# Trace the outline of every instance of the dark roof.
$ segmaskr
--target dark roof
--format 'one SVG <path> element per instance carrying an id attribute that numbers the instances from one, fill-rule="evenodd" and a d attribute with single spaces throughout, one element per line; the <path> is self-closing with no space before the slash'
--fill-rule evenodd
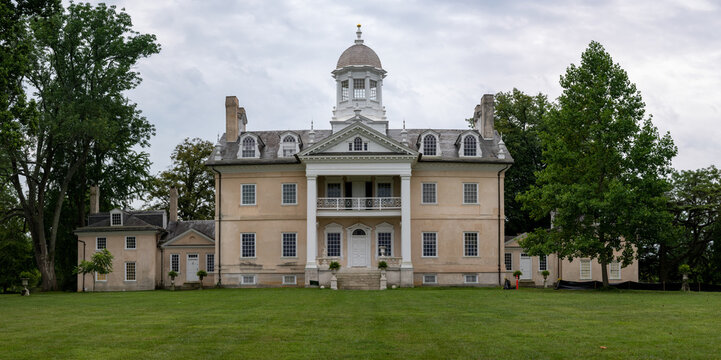
<path id="1" fill-rule="evenodd" d="M 354 44 L 345 50 L 341 55 L 338 60 L 336 69 L 340 69 L 347 66 L 371 66 L 382 69 L 380 60 L 377 54 L 369 47 L 363 44 Z"/>
<path id="2" fill-rule="evenodd" d="M 110 212 L 101 212 L 88 215 L 88 221 L 86 226 L 76 229 L 75 232 L 121 231 L 164 231 L 163 226 L 163 220 L 165 215 L 164 211 L 151 210 L 149 211 L 128 211 L 120 210 L 123 217 L 122 225 L 118 226 L 110 226 Z"/>
<path id="3" fill-rule="evenodd" d="M 206 163 L 210 165 L 231 164 L 280 164 L 299 163 L 296 157 L 277 157 L 280 141 L 280 135 L 290 131 L 300 136 L 302 145 L 300 151 L 313 145 L 310 142 L 309 130 L 278 130 L 276 131 L 261 131 L 249 132 L 261 138 L 265 145 L 260 150 L 260 158 L 238 158 L 239 140 L 229 143 L 225 141 L 225 135 L 221 136 L 220 143 L 221 160 L 215 160 L 215 151 Z M 465 129 L 431 129 L 439 136 L 441 155 L 437 157 L 420 158 L 419 162 L 460 162 L 483 163 L 512 163 L 513 159 L 506 149 L 504 159 L 498 158 L 500 135 L 496 132 L 493 139 L 486 140 L 479 136 L 482 156 L 473 158 L 459 157 L 457 143 L 459 135 L 470 130 L 478 134 L 477 130 Z M 430 129 L 407 129 L 408 148 L 418 151 L 419 136 Z M 315 130 L 315 144 L 332 135 L 332 130 Z M 402 129 L 388 129 L 386 135 L 398 142 L 402 141 Z M 368 155 L 368 153 L 347 153 L 347 155 Z"/>
<path id="4" fill-rule="evenodd" d="M 162 238 L 162 242 L 166 242 L 171 240 L 180 235 L 181 235 L 189 230 L 195 230 L 214 240 L 215 220 L 192 220 L 190 221 L 172 221 L 168 223 L 167 232 Z"/>

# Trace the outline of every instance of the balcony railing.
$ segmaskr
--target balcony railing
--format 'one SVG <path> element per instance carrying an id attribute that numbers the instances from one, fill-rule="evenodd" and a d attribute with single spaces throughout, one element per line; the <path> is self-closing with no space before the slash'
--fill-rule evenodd
<path id="1" fill-rule="evenodd" d="M 358 211 L 365 210 L 397 210 L 401 209 L 401 197 L 353 197 L 349 198 L 342 197 L 338 198 L 317 198 L 317 210 L 354 210 Z"/>

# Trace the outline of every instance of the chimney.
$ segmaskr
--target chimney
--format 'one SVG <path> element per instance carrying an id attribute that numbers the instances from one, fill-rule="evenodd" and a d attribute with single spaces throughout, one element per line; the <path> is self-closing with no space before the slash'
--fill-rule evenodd
<path id="1" fill-rule="evenodd" d="M 484 139 L 492 139 L 494 136 L 494 95 L 490 94 L 483 94 L 481 101 L 481 118 L 482 128 L 478 128 L 481 134 Z"/>
<path id="2" fill-rule="evenodd" d="M 225 104 L 226 110 L 226 142 L 233 142 L 237 141 L 239 135 L 238 108 L 238 98 L 235 96 L 226 96 Z"/>
<path id="3" fill-rule="evenodd" d="M 178 221 L 178 193 L 177 188 L 173 187 L 170 188 L 169 205 L 169 221 Z"/>
<path id="4" fill-rule="evenodd" d="M 94 214 L 99 212 L 99 187 L 97 186 L 91 186 L 90 189 L 90 214 Z"/>

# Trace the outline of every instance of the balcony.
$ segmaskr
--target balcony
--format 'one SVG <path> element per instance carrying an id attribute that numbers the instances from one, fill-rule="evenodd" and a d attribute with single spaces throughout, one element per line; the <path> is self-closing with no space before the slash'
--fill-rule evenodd
<path id="1" fill-rule="evenodd" d="M 401 204 L 401 197 L 340 197 L 338 198 L 318 198 L 316 203 L 318 216 L 400 216 Z"/>

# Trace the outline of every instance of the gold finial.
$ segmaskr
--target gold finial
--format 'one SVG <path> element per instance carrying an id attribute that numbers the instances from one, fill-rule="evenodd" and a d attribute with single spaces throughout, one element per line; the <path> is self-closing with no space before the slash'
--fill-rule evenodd
<path id="1" fill-rule="evenodd" d="M 361 26 L 361 24 L 357 24 L 357 27 L 360 28 Z"/>

